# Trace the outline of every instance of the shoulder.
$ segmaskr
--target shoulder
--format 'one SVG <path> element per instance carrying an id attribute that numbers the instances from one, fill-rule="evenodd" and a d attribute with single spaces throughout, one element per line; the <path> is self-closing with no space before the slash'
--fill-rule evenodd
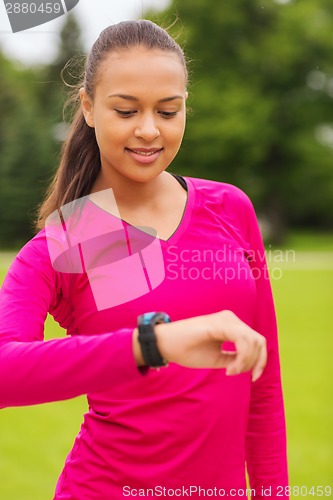
<path id="1" fill-rule="evenodd" d="M 19 269 L 27 271 L 32 270 L 45 275 L 51 277 L 54 273 L 49 254 L 45 230 L 44 228 L 23 246 L 16 256 L 11 266 L 11 272 Z"/>
<path id="2" fill-rule="evenodd" d="M 0 297 L 0 305 L 5 309 L 10 302 L 14 307 L 31 308 L 36 307 L 36 312 L 44 303 L 45 307 L 45 311 L 49 311 L 49 304 L 56 304 L 56 299 L 59 289 L 59 283 L 51 262 L 49 255 L 45 232 L 43 229 L 34 237 L 23 246 L 14 259 L 8 270 L 1 288 Z"/>
<path id="3" fill-rule="evenodd" d="M 252 202 L 246 193 L 236 186 L 231 184 L 210 180 L 189 177 L 185 177 L 186 181 L 192 184 L 196 194 L 204 203 L 210 200 L 214 201 L 226 208 L 238 208 L 242 207 L 246 210 L 252 210 L 253 208 Z"/>
<path id="4" fill-rule="evenodd" d="M 243 240 L 247 241 L 253 231 L 257 232 L 258 223 L 254 207 L 250 199 L 246 193 L 236 186 L 226 183 L 210 180 L 187 177 L 184 178 L 191 186 L 194 193 L 196 213 L 199 216 L 206 217 L 208 213 L 213 214 L 218 219 L 220 224 L 227 225 L 240 234 Z"/>
<path id="5" fill-rule="evenodd" d="M 46 235 L 45 229 L 42 229 L 31 239 L 23 246 L 17 255 L 17 257 L 23 258 L 27 258 L 31 256 L 35 256 L 42 259 L 48 256 L 48 251 Z"/>

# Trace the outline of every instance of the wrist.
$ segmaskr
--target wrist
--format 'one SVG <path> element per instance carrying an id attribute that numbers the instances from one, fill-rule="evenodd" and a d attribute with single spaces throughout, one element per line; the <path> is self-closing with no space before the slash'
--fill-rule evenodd
<path id="1" fill-rule="evenodd" d="M 160 352 L 157 340 L 155 329 L 157 325 L 171 322 L 170 316 L 163 312 L 149 312 L 138 316 L 138 341 L 140 346 L 143 359 L 146 366 L 154 368 L 159 368 L 168 364 L 167 360 Z"/>
<path id="2" fill-rule="evenodd" d="M 141 348 L 138 339 L 139 332 L 137 327 L 133 332 L 132 338 L 133 342 L 133 353 L 135 360 L 136 363 L 138 367 L 142 367 L 146 365 L 145 364 L 143 357 Z"/>
<path id="3" fill-rule="evenodd" d="M 214 325 L 209 316 L 199 316 L 176 321 L 168 324 L 160 324 L 156 325 L 155 330 L 158 348 L 162 356 L 170 362 L 175 363 L 182 364 L 181 360 L 184 360 L 184 358 L 195 346 L 211 340 L 214 337 L 210 334 L 214 329 Z"/>
<path id="4" fill-rule="evenodd" d="M 142 353 L 141 347 L 138 339 L 139 333 L 138 328 L 134 328 L 132 338 L 133 353 L 135 361 L 138 367 L 142 367 L 146 366 Z M 163 343 L 164 338 L 164 334 L 166 330 L 170 328 L 170 325 L 163 324 L 159 324 L 155 326 L 155 330 L 157 345 L 162 356 L 166 359 L 168 359 L 165 353 L 167 349 L 164 342 Z"/>

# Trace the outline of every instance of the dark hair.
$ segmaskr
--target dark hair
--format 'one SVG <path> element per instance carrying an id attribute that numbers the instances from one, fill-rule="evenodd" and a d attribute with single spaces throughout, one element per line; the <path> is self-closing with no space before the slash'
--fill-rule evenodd
<path id="1" fill-rule="evenodd" d="M 86 61 L 83 80 L 76 88 L 73 100 L 76 106 L 76 112 L 67 139 L 62 148 L 60 164 L 43 202 L 40 207 L 36 225 L 37 229 L 42 229 L 48 216 L 65 204 L 89 194 L 101 168 L 99 149 L 96 140 L 95 131 L 86 124 L 80 104 L 79 89 L 83 86 L 89 96 L 93 99 L 100 66 L 111 51 L 139 46 L 143 46 L 149 49 L 157 49 L 174 53 L 178 56 L 184 68 L 186 80 L 188 80 L 187 64 L 183 50 L 167 31 L 147 19 L 138 21 L 125 21 L 111 26 L 102 31 L 99 37 L 94 44 Z"/>

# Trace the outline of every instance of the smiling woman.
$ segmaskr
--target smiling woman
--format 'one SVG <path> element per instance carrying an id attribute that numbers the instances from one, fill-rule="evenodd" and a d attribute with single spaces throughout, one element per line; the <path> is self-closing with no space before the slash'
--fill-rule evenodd
<path id="1" fill-rule="evenodd" d="M 135 183 L 153 181 L 151 187 L 157 200 L 159 196 L 159 187 L 169 184 L 169 174 L 161 175 L 170 164 L 180 148 L 185 128 L 186 106 L 186 77 L 184 69 L 177 54 L 156 49 L 149 49 L 144 46 L 137 46 L 130 49 L 124 49 L 111 52 L 101 64 L 93 96 L 89 96 L 88 92 L 83 87 L 80 93 L 84 115 L 88 126 L 94 128 L 101 158 L 101 169 L 93 187 L 99 191 L 112 186 L 118 200 L 125 186 L 130 199 L 142 200 L 140 191 L 144 186 Z"/>
<path id="2" fill-rule="evenodd" d="M 118 500 L 144 491 L 165 491 L 170 495 L 198 498 L 215 491 L 237 498 L 247 498 L 246 470 L 249 476 L 252 496 L 261 499 L 269 489 L 272 497 L 288 498 L 284 415 L 275 314 L 262 241 L 252 203 L 242 191 L 228 184 L 174 175 L 167 171 L 181 145 L 186 123 L 187 69 L 183 51 L 165 30 L 148 21 L 130 21 L 106 28 L 95 43 L 86 64 L 85 77 L 77 91 L 77 112 L 64 148 L 61 163 L 40 211 L 37 234 L 21 251 L 12 264 L 0 292 L 0 381 L 0 406 L 33 405 L 88 394 L 89 409 L 57 485 L 54 499 Z M 44 342 L 44 323 L 49 312 L 70 336 Z M 187 274 L 183 268 L 189 259 L 191 267 Z"/>

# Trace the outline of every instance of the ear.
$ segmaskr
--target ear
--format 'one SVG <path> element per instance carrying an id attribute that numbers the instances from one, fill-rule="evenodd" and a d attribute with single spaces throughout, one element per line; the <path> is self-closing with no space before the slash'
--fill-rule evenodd
<path id="1" fill-rule="evenodd" d="M 188 92 L 186 90 L 185 97 L 186 101 L 187 100 L 189 96 Z"/>
<path id="2" fill-rule="evenodd" d="M 89 127 L 94 128 L 94 121 L 93 104 L 85 89 L 81 87 L 80 92 L 81 108 L 83 112 L 84 116 L 86 122 Z"/>

